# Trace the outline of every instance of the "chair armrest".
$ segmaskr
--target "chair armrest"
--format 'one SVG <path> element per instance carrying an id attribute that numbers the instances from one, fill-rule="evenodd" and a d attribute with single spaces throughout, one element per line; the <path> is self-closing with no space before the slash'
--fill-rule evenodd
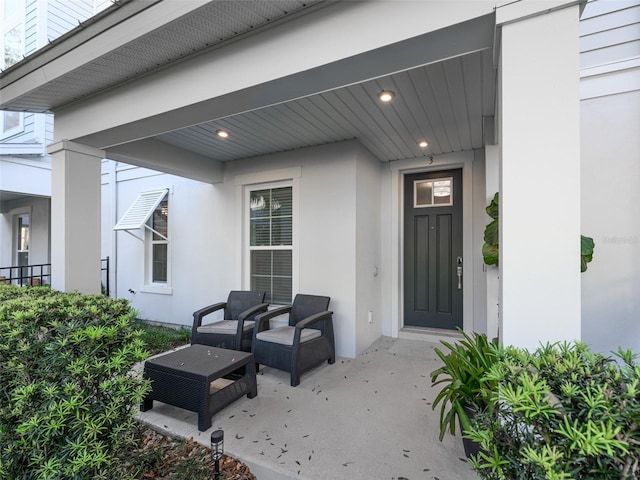
<path id="1" fill-rule="evenodd" d="M 331 311 L 322 311 L 324 312 L 319 312 L 308 317 L 307 317 L 300 321 L 296 323 L 295 328 L 297 330 L 301 330 L 305 328 L 308 328 L 314 324 L 327 319 L 332 320 L 332 316 L 333 312 Z"/>
<path id="2" fill-rule="evenodd" d="M 254 326 L 254 335 L 258 332 L 268 329 L 269 324 L 269 320 L 280 315 L 286 314 L 291 312 L 291 306 L 287 306 L 283 307 L 277 308 L 267 312 L 256 316 L 255 319 L 256 324 Z"/>
<path id="3" fill-rule="evenodd" d="M 251 318 L 259 313 L 266 312 L 269 304 L 267 303 L 263 303 L 252 307 L 240 313 L 237 320 L 246 320 Z"/>
<path id="4" fill-rule="evenodd" d="M 225 308 L 227 303 L 225 302 L 221 302 L 219 303 L 213 304 L 198 310 L 193 313 L 194 322 L 193 323 L 193 329 L 197 329 L 197 327 L 201 326 L 203 317 L 218 310 Z"/>

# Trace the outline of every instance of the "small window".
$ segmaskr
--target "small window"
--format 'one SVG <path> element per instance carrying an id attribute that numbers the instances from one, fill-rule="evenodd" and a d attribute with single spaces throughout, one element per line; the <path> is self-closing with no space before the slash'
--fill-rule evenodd
<path id="1" fill-rule="evenodd" d="M 22 0 L 0 0 L 0 11 L 3 20 L 0 24 L 0 69 L 4 70 L 24 59 L 25 47 L 24 18 L 24 5 Z M 5 111 L 0 113 L 0 139 L 4 140 L 12 136 L 24 131 L 24 114 L 20 112 Z"/>
<path id="2" fill-rule="evenodd" d="M 266 291 L 266 302 L 274 304 L 290 304 L 292 300 L 292 278 L 293 264 L 292 259 L 293 241 L 293 219 L 292 186 L 254 190 L 249 192 L 249 217 L 250 285 L 251 290 Z"/>
<path id="3" fill-rule="evenodd" d="M 453 180 L 451 177 L 425 180 L 419 180 L 414 182 L 414 208 L 445 206 L 449 206 L 453 205 Z"/>
<path id="4" fill-rule="evenodd" d="M 5 111 L 0 118 L 0 136 L 3 138 L 22 132 L 24 130 L 23 123 L 23 115 L 21 112 L 17 112 Z"/>
<path id="5" fill-rule="evenodd" d="M 151 254 L 150 273 L 151 283 L 167 283 L 168 279 L 168 246 L 169 242 L 168 235 L 168 203 L 166 196 L 155 209 L 150 219 L 151 227 L 149 234 L 151 236 L 150 243 Z"/>
<path id="6" fill-rule="evenodd" d="M 24 48 L 24 36 L 21 23 L 4 32 L 3 45 L 3 56 L 3 65 L 5 69 L 19 62 L 23 58 Z"/>

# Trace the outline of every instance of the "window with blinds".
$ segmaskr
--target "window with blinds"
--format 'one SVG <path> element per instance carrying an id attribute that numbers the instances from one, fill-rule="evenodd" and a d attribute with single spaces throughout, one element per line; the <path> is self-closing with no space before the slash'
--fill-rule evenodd
<path id="1" fill-rule="evenodd" d="M 292 300 L 292 254 L 293 222 L 292 186 L 254 190 L 250 192 L 249 207 L 250 245 L 250 278 L 251 290 L 266 291 L 266 302 L 274 304 L 290 304 Z"/>

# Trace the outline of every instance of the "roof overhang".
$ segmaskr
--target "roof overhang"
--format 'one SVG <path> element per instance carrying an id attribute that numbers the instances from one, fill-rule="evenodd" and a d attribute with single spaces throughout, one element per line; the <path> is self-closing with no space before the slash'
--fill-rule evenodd
<path id="1" fill-rule="evenodd" d="M 478 148 L 492 142 L 494 129 L 484 127 L 493 123 L 496 102 L 497 18 L 509 22 L 573 3 L 565 1 L 507 3 L 496 11 L 495 3 L 479 0 L 472 2 L 351 2 L 250 0 L 242 2 L 179 2 L 149 0 L 120 2 L 37 53 L 2 73 L 0 109 L 56 113 L 56 136 L 103 149 L 115 157 L 134 164 L 208 181 L 222 172 L 220 162 L 356 138 L 382 162 Z M 381 88 L 393 88 L 397 97 L 391 105 L 381 106 L 375 97 Z M 235 132 L 224 144 L 214 134 L 221 127 Z M 416 146 L 420 139 L 430 140 L 427 150 Z M 163 160 L 150 152 L 160 152 L 167 146 Z M 261 51 L 259 47 L 272 44 L 280 47 Z M 229 61 L 244 56 L 245 63 Z M 180 156 L 185 162 L 172 161 Z"/>

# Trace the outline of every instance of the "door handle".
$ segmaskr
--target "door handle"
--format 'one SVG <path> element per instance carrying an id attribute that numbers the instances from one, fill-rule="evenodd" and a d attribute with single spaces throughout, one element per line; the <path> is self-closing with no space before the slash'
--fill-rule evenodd
<path id="1" fill-rule="evenodd" d="M 458 290 L 462 290 L 462 283 L 463 267 L 462 269 L 463 260 L 461 256 L 458 256 L 456 261 L 457 265 L 457 270 L 456 268 L 457 273 L 458 285 Z"/>

